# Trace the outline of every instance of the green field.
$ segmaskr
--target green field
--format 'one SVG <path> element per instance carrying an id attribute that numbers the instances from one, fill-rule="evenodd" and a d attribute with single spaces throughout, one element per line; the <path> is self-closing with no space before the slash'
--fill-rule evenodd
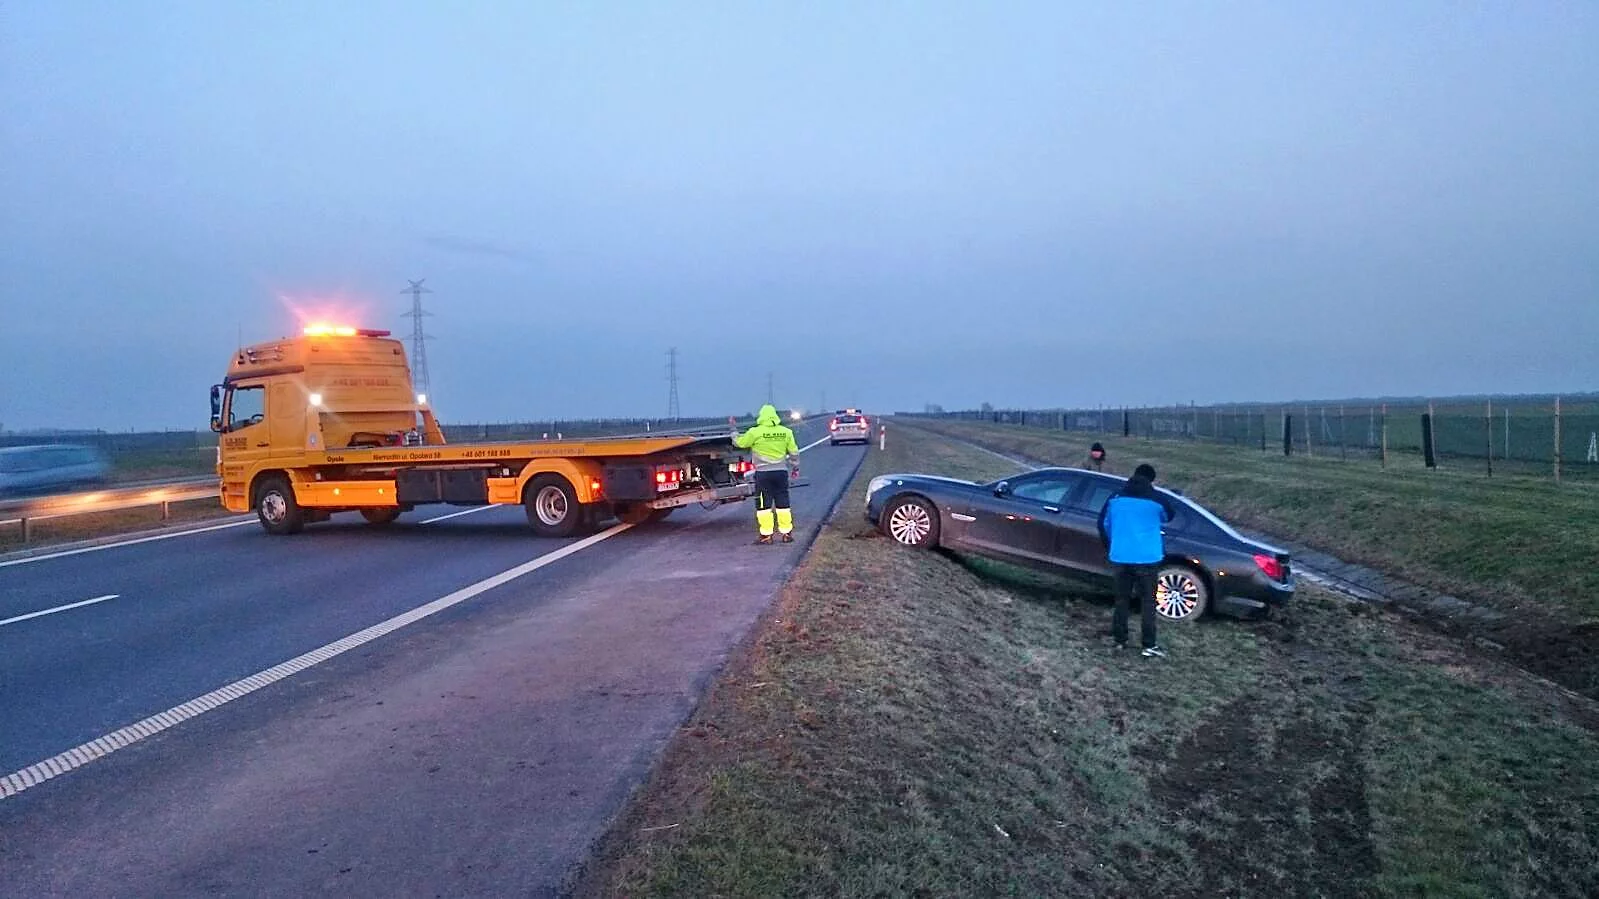
<path id="1" fill-rule="evenodd" d="M 909 469 L 989 480 L 1012 470 L 988 454 L 890 427 L 890 451 L 871 454 L 838 512 L 748 645 L 730 664 L 607 840 L 580 896 L 784 897 L 1101 896 L 1588 896 L 1599 894 L 1599 717 L 1595 705 L 1394 614 L 1302 587 L 1292 616 L 1265 624 L 1222 620 L 1166 628 L 1164 661 L 1115 654 L 1107 647 L 1108 602 L 1070 583 L 895 546 L 857 519 L 867 478 Z"/>

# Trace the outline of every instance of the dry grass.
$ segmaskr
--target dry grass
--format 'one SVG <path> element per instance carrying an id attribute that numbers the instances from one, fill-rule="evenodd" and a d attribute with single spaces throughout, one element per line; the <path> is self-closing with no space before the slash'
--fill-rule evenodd
<path id="1" fill-rule="evenodd" d="M 929 438 L 872 453 L 844 505 L 748 646 L 718 682 L 615 830 L 579 892 L 591 896 L 1585 896 L 1599 893 L 1599 753 L 1593 705 L 1383 612 L 1308 590 L 1287 623 L 1205 622 L 1162 634 L 1173 655 L 1158 661 L 1114 654 L 1105 645 L 1109 608 L 1071 585 L 1001 567 L 899 549 L 857 521 L 865 479 L 888 470 L 927 470 L 994 478 L 1006 467 L 989 456 Z"/>

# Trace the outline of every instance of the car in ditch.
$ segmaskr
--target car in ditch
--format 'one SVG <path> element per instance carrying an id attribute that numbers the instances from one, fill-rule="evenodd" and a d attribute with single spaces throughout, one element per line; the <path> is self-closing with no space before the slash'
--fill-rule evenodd
<path id="1" fill-rule="evenodd" d="M 1098 515 L 1105 504 L 1126 482 L 1117 476 L 1073 468 L 1043 468 L 985 484 L 923 474 L 892 474 L 873 478 L 867 488 L 866 519 L 899 545 L 916 548 L 934 547 L 1082 578 L 1108 588 L 1114 574 L 1098 529 Z M 1156 487 L 1175 501 L 1176 514 L 1163 528 L 1167 556 L 1157 574 L 1156 609 L 1164 620 L 1188 622 L 1213 612 L 1256 618 L 1291 600 L 1295 587 L 1288 552 L 1248 537 L 1199 504 L 1171 490 Z"/>

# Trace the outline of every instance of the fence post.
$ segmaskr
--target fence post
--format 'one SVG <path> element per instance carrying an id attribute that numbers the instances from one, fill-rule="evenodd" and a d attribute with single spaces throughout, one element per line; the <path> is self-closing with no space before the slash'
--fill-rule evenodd
<path id="1" fill-rule="evenodd" d="M 1292 455 L 1293 448 L 1292 433 L 1292 415 L 1285 410 L 1282 412 L 1283 432 L 1283 452 L 1286 457 Z"/>
<path id="2" fill-rule="evenodd" d="M 1424 443 L 1427 448 L 1426 453 L 1427 460 L 1426 465 L 1430 468 L 1437 468 L 1435 437 L 1435 411 L 1433 401 L 1429 400 L 1427 416 L 1424 420 L 1425 428 Z"/>
<path id="3" fill-rule="evenodd" d="M 1305 430 L 1304 428 L 1306 452 L 1308 457 L 1313 457 L 1313 447 L 1311 437 L 1311 418 L 1309 414 L 1308 404 L 1303 409 L 1305 421 Z"/>
<path id="4" fill-rule="evenodd" d="M 1267 413 L 1261 412 L 1262 422 L 1262 429 L 1260 435 L 1260 448 L 1263 453 L 1267 452 Z"/>
<path id="5" fill-rule="evenodd" d="M 1558 395 L 1555 399 L 1554 424 L 1554 478 L 1557 484 L 1561 481 L 1561 463 L 1562 459 L 1561 444 L 1561 401 Z"/>
<path id="6" fill-rule="evenodd" d="M 1346 428 L 1345 407 L 1340 404 L 1339 411 L 1339 441 L 1340 459 L 1347 460 L 1346 436 L 1345 435 Z"/>
<path id="7" fill-rule="evenodd" d="M 1488 477 L 1492 478 L 1493 470 L 1493 421 L 1492 404 L 1491 398 L 1487 400 L 1485 419 L 1485 425 L 1487 458 L 1486 469 Z"/>
<path id="8" fill-rule="evenodd" d="M 1432 420 L 1432 412 L 1423 413 L 1422 420 L 1422 436 L 1424 459 L 1424 465 L 1431 470 L 1437 468 L 1434 443 L 1434 436 Z"/>
<path id="9" fill-rule="evenodd" d="M 1386 470 L 1388 458 L 1388 411 L 1387 404 L 1382 404 L 1381 431 L 1380 460 L 1382 469 Z"/>
<path id="10" fill-rule="evenodd" d="M 21 539 L 24 544 L 29 543 L 31 538 L 31 523 L 29 519 L 25 517 L 20 519 Z"/>

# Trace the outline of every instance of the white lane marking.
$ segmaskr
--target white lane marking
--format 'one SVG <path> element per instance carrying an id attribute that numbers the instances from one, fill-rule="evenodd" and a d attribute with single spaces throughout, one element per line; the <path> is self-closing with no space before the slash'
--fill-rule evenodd
<path id="1" fill-rule="evenodd" d="M 483 511 L 487 509 L 498 507 L 503 504 L 489 504 L 491 505 L 480 506 L 424 520 L 419 524 L 429 524 Z"/>
<path id="2" fill-rule="evenodd" d="M 0 620 L 0 627 L 23 621 L 111 600 L 119 597 L 119 594 L 111 594 L 90 599 Z"/>
<path id="3" fill-rule="evenodd" d="M 26 564 L 111 549 L 227 529 L 257 522 L 256 517 L 252 516 L 245 519 L 230 522 L 223 524 L 191 529 L 122 541 L 32 556 L 0 562 L 0 568 Z"/>
<path id="4" fill-rule="evenodd" d="M 800 449 L 799 452 L 803 453 L 821 444 L 830 440 L 831 436 L 824 436 L 824 437 Z"/>
<path id="5" fill-rule="evenodd" d="M 632 525 L 619 524 L 605 531 L 536 558 L 304 654 L 217 689 L 1 778 L 0 801 L 223 705 L 356 648 L 592 546 L 628 530 Z"/>

